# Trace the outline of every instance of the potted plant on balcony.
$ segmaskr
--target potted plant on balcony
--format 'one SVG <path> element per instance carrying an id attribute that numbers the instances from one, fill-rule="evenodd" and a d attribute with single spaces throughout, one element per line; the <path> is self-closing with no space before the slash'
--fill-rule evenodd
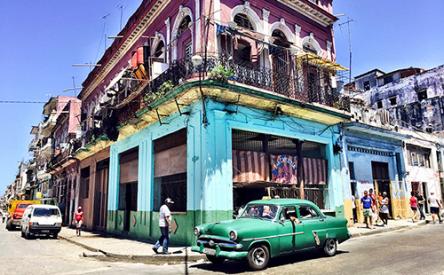
<path id="1" fill-rule="evenodd" d="M 222 82 L 226 82 L 231 78 L 234 76 L 234 71 L 231 69 L 219 64 L 210 71 L 209 75 L 209 79 L 210 79 Z"/>
<path id="2" fill-rule="evenodd" d="M 159 98 L 163 96 L 169 92 L 170 90 L 174 88 L 174 85 L 172 81 L 170 80 L 163 82 L 159 87 L 157 90 L 147 94 L 144 97 L 144 102 L 147 104 L 149 104 L 155 101 Z"/>

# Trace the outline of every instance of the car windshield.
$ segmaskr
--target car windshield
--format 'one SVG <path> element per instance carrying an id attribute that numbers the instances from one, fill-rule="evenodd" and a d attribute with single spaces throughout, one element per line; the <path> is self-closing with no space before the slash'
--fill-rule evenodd
<path id="1" fill-rule="evenodd" d="M 59 215 L 59 213 L 58 209 L 50 208 L 52 209 L 46 208 L 36 208 L 33 213 L 33 215 L 37 217 L 50 216 L 55 216 Z"/>
<path id="2" fill-rule="evenodd" d="M 17 208 L 22 209 L 24 209 L 28 207 L 30 205 L 28 204 L 18 204 Z"/>
<path id="3" fill-rule="evenodd" d="M 264 204 L 253 204 L 251 205 L 247 205 L 246 207 L 240 216 L 240 218 L 255 218 L 273 220 L 278 212 L 278 206 L 274 205 Z"/>

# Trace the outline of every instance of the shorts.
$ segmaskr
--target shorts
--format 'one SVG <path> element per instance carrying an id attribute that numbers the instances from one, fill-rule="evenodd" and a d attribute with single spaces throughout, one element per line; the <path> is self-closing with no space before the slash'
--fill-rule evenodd
<path id="1" fill-rule="evenodd" d="M 417 211 L 417 207 L 411 207 L 411 210 L 415 212 Z"/>
<path id="2" fill-rule="evenodd" d="M 370 209 L 364 209 L 363 211 L 364 217 L 372 217 L 373 215 L 373 211 Z"/>
<path id="3" fill-rule="evenodd" d="M 430 207 L 431 214 L 435 214 L 439 215 L 439 207 Z"/>
<path id="4" fill-rule="evenodd" d="M 76 221 L 76 228 L 80 229 L 82 225 L 83 221 L 82 223 L 82 220 L 78 221 Z"/>

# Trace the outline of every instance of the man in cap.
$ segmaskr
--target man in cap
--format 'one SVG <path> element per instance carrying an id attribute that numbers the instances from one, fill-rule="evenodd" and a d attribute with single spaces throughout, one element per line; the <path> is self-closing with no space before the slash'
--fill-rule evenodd
<path id="1" fill-rule="evenodd" d="M 174 201 L 170 198 L 166 198 L 163 205 L 160 207 L 159 214 L 159 224 L 161 235 L 161 236 L 152 249 L 153 249 L 155 253 L 158 253 L 158 250 L 162 244 L 162 248 L 163 246 L 162 254 L 168 254 L 169 234 L 169 230 L 172 220 L 172 218 L 170 208 L 174 203 Z"/>

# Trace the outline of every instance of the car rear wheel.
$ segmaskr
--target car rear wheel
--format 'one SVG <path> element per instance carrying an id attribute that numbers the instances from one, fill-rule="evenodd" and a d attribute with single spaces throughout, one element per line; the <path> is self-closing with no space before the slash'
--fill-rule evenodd
<path id="1" fill-rule="evenodd" d="M 206 257 L 208 260 L 209 261 L 214 264 L 219 264 L 223 263 L 225 259 L 223 258 L 218 257 L 210 255 L 206 255 Z"/>
<path id="2" fill-rule="evenodd" d="M 335 239 L 327 239 L 325 242 L 324 247 L 324 251 L 325 255 L 330 257 L 335 255 L 337 251 L 337 243 Z"/>
<path id="3" fill-rule="evenodd" d="M 256 270 L 261 270 L 265 268 L 268 264 L 268 263 L 270 256 L 268 247 L 264 245 L 258 245 L 251 248 L 248 253 L 248 263 L 251 269 Z"/>
<path id="4" fill-rule="evenodd" d="M 31 232 L 30 234 L 29 229 L 26 229 L 25 233 L 25 237 L 26 239 L 30 239 L 31 237 Z"/>

